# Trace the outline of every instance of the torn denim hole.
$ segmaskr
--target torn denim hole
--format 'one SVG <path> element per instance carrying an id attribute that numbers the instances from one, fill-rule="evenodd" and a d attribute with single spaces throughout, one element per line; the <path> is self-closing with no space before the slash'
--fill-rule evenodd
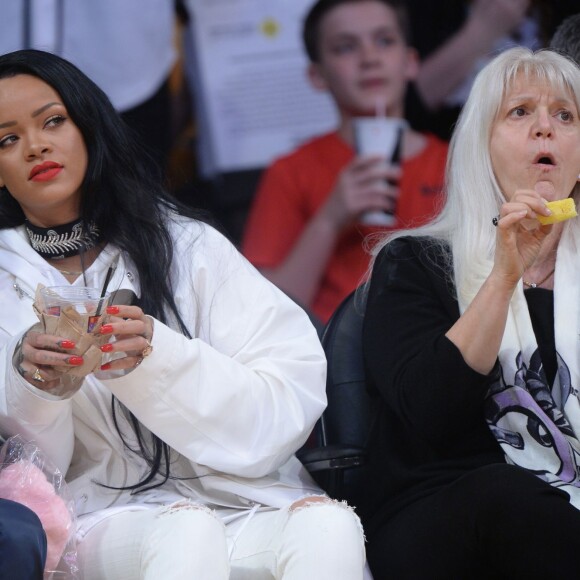
<path id="1" fill-rule="evenodd" d="M 366 543 L 366 539 L 363 527 L 359 517 L 356 513 L 353 507 L 348 504 L 345 500 L 338 500 L 322 495 L 308 495 L 292 503 L 288 511 L 290 516 L 306 509 L 310 509 L 317 506 L 325 506 L 334 505 L 349 512 L 353 515 L 364 542 Z"/>

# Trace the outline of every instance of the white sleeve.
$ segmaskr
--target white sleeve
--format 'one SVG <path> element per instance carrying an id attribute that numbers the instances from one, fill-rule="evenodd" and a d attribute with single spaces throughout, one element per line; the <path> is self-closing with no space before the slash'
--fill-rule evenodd
<path id="1" fill-rule="evenodd" d="M 9 434 L 20 433 L 29 440 L 33 440 L 59 469 L 64 476 L 67 472 L 72 456 L 74 444 L 74 433 L 71 400 L 54 397 L 35 388 L 22 378 L 16 371 L 12 363 L 12 356 L 21 334 L 8 340 L 0 350 L 0 378 L 3 378 L 3 383 L 0 387 L 0 414 L 5 416 L 0 418 L 0 426 Z"/>
<path id="2" fill-rule="evenodd" d="M 116 397 L 129 408 L 142 423 L 173 448 L 192 461 L 223 472 L 245 477 L 258 477 L 275 471 L 303 444 L 326 405 L 326 360 L 316 332 L 304 311 L 264 278 L 222 237 L 210 229 L 203 250 L 195 246 L 191 256 L 179 256 L 182 261 L 197 261 L 186 281 L 180 279 L 177 300 L 195 302 L 196 317 L 188 316 L 187 322 L 197 328 L 196 338 L 189 339 L 156 320 L 152 343 L 153 351 L 136 370 L 121 378 L 104 381 Z M 189 286 L 188 295 L 184 294 L 185 285 Z"/>

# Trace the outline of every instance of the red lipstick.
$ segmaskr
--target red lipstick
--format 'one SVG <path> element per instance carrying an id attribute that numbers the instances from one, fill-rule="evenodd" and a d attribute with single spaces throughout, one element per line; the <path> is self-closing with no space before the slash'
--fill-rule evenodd
<path id="1" fill-rule="evenodd" d="M 59 164 L 51 161 L 47 161 L 43 163 L 35 166 L 30 170 L 29 179 L 35 181 L 48 181 L 54 178 L 61 171 L 63 167 Z"/>

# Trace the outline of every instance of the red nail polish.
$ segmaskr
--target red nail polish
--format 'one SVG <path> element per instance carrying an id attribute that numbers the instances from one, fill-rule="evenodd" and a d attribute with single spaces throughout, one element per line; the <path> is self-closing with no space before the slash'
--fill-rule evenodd
<path id="1" fill-rule="evenodd" d="M 106 364 L 101 365 L 100 370 L 105 371 L 110 369 L 111 368 L 111 364 L 110 363 L 106 363 Z"/>
<path id="2" fill-rule="evenodd" d="M 106 325 L 102 325 L 100 329 L 100 334 L 109 334 L 113 332 L 113 326 L 110 324 L 104 324 Z"/>
<path id="3" fill-rule="evenodd" d="M 113 344 L 111 343 L 106 343 L 100 347 L 100 350 L 103 352 L 111 352 L 113 349 Z"/>
<path id="4" fill-rule="evenodd" d="M 75 348 L 75 344 L 73 341 L 64 339 L 66 340 L 64 340 L 60 341 L 59 344 L 60 347 L 66 349 L 71 349 Z"/>
<path id="5" fill-rule="evenodd" d="M 67 360 L 68 364 L 75 366 L 80 366 L 82 365 L 84 361 L 82 357 L 78 356 L 72 356 Z"/>
<path id="6" fill-rule="evenodd" d="M 107 313 L 113 315 L 118 314 L 120 310 L 118 306 L 113 305 L 107 307 L 106 310 Z"/>

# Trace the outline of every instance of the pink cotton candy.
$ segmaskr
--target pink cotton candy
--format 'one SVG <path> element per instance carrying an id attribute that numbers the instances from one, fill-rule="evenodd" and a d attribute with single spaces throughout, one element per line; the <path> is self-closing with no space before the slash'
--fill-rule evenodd
<path id="1" fill-rule="evenodd" d="M 44 473 L 32 463 L 28 461 L 21 460 L 7 466 L 0 470 L 0 497 L 20 503 L 26 506 L 36 513 L 40 520 L 47 535 L 48 547 L 45 571 L 52 571 L 56 569 L 68 541 L 72 523 L 71 515 L 63 499 L 56 494 L 54 487 L 47 479 Z"/>

